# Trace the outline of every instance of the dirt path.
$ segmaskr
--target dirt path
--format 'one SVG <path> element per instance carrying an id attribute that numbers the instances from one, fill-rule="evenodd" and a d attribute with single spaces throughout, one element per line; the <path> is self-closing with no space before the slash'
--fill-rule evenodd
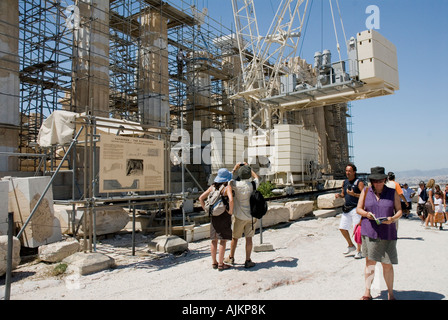
<path id="1" fill-rule="evenodd" d="M 103 299 L 108 300 L 129 299 L 133 300 L 148 299 L 203 300 L 315 300 L 357 300 L 362 296 L 364 289 L 364 278 L 363 274 L 365 259 L 358 260 L 342 255 L 346 245 L 338 229 L 340 216 L 330 218 L 302 220 L 275 228 L 266 229 L 263 233 L 263 241 L 273 244 L 275 251 L 254 253 L 252 257 L 257 266 L 251 269 L 244 269 L 244 242 L 240 241 L 237 249 L 235 267 L 221 272 L 212 269 L 209 247 L 210 241 L 206 240 L 190 243 L 188 252 L 178 255 L 151 253 L 147 250 L 145 236 L 138 235 L 140 242 L 136 256 L 131 256 L 130 236 L 120 236 L 112 241 L 105 241 L 97 246 L 98 251 L 112 256 L 117 262 L 116 268 L 85 276 L 67 275 L 49 276 L 54 266 L 42 263 L 24 264 L 14 271 L 11 292 L 11 300 L 60 300 L 71 299 L 90 300 Z M 398 244 L 399 264 L 395 266 L 395 291 L 397 300 L 434 300 L 447 299 L 448 293 L 448 230 L 424 229 L 415 215 L 410 219 L 401 219 L 399 223 L 399 239 Z M 372 294 L 375 299 L 387 299 L 387 292 L 380 265 L 378 266 Z M 0 281 L 0 300 L 4 294 L 4 277 Z M 254 244 L 259 244 L 259 234 L 254 237 Z"/>

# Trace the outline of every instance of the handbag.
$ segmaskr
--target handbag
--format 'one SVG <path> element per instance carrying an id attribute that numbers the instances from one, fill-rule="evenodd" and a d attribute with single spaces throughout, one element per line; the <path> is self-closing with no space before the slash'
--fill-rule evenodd
<path id="1" fill-rule="evenodd" d="M 355 226 L 354 231 L 354 239 L 357 244 L 361 244 L 362 243 L 361 234 L 361 225 L 359 224 Z"/>

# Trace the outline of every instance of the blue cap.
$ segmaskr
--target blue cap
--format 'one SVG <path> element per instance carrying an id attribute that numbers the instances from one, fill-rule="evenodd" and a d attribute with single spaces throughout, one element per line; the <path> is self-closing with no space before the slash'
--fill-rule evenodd
<path id="1" fill-rule="evenodd" d="M 223 168 L 222 168 L 218 170 L 218 173 L 215 179 L 214 180 L 215 183 L 221 183 L 229 181 L 232 179 L 232 175 L 227 169 Z"/>

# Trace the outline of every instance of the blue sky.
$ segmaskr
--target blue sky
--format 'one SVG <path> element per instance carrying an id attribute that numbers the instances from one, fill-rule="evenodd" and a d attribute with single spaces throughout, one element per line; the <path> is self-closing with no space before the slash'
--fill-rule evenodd
<path id="1" fill-rule="evenodd" d="M 347 39 L 366 29 L 366 21 L 370 15 L 365 9 L 370 5 L 376 5 L 380 11 L 380 28 L 376 30 L 397 46 L 400 86 L 400 90 L 393 95 L 352 102 L 354 159 L 359 172 L 369 172 L 371 167 L 382 166 L 388 171 L 395 172 L 414 169 L 427 170 L 448 167 L 448 147 L 446 147 L 446 135 L 448 120 L 448 103 L 446 99 L 448 74 L 448 0 L 417 1 L 401 0 L 339 0 L 340 8 Z M 322 49 L 331 49 L 333 61 L 338 60 L 333 24 L 328 0 L 312 0 L 310 20 L 304 40 L 301 56 L 312 64 L 314 52 Z M 211 17 L 234 30 L 231 0 L 196 0 L 196 7 L 201 8 L 207 6 Z M 260 29 L 268 28 L 280 0 L 254 0 Z M 336 1 L 332 0 L 341 48 L 342 58 L 346 59 L 343 37 L 337 12 Z"/>

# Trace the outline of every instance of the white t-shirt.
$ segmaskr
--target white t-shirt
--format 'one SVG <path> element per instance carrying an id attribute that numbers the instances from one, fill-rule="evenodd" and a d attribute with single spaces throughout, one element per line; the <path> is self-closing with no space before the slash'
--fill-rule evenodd
<path id="1" fill-rule="evenodd" d="M 408 202 L 411 202 L 412 199 L 411 198 L 412 193 L 414 193 L 414 190 L 408 187 L 406 190 L 406 188 L 402 188 L 403 192 L 403 194 L 405 198 Z M 403 200 L 402 201 L 403 203 Z"/>
<path id="2" fill-rule="evenodd" d="M 251 220 L 252 218 L 250 211 L 250 197 L 253 191 L 253 187 L 250 179 L 248 179 L 239 181 L 233 180 L 232 187 L 235 193 L 234 196 L 234 208 L 233 215 L 237 218 L 241 220 Z M 253 179 L 257 188 L 259 185 L 259 179 Z"/>
<path id="3" fill-rule="evenodd" d="M 439 213 L 443 213 L 444 212 L 443 209 L 443 203 L 442 198 L 438 198 L 440 199 L 434 199 L 435 211 L 435 212 Z"/>

